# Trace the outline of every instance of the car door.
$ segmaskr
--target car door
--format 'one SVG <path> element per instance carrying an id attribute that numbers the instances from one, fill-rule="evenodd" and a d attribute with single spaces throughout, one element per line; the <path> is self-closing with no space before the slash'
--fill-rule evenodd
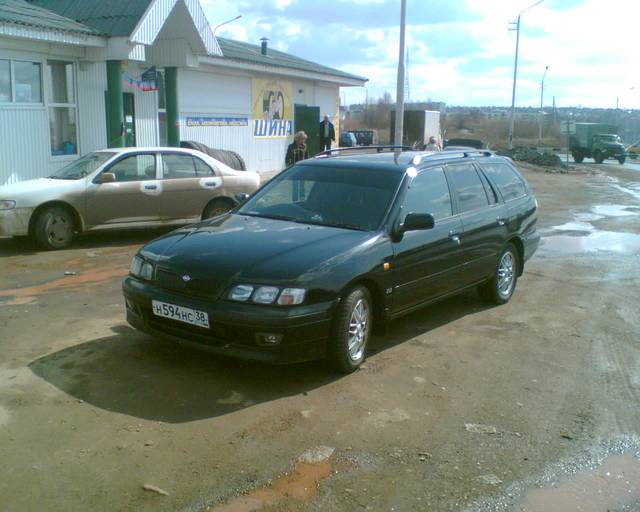
<path id="1" fill-rule="evenodd" d="M 422 303 L 446 294 L 460 286 L 459 274 L 463 265 L 462 254 L 457 237 L 462 230 L 460 219 L 453 214 L 450 190 L 442 168 L 431 168 L 421 172 L 413 179 L 406 192 L 400 214 L 400 221 L 409 213 L 432 213 L 436 222 L 432 229 L 406 232 L 400 240 L 396 240 L 393 245 L 393 259 L 391 263 L 392 276 L 394 284 L 393 295 L 394 312 L 398 313 Z"/>
<path id="2" fill-rule="evenodd" d="M 495 191 L 485 177 L 476 167 L 473 162 L 446 165 L 446 173 L 453 190 L 454 204 L 462 223 L 461 246 L 465 266 L 463 276 L 465 286 L 482 280 L 494 273 L 498 254 L 505 242 L 507 209 L 503 203 L 498 202 Z"/>
<path id="3" fill-rule="evenodd" d="M 523 227 L 523 225 L 532 214 L 531 199 L 527 193 L 527 189 L 524 182 L 513 168 L 506 162 L 494 161 L 496 162 L 482 162 L 480 166 L 483 171 L 498 191 L 504 203 L 505 209 L 504 219 L 506 230 L 511 233 L 520 231 Z"/>
<path id="4" fill-rule="evenodd" d="M 222 185 L 222 178 L 216 175 L 216 171 L 201 159 L 188 153 L 170 152 L 163 152 L 161 156 L 163 192 L 162 203 L 164 218 L 168 220 L 199 220 L 208 202 L 217 195 Z"/>
<path id="5" fill-rule="evenodd" d="M 157 159 L 155 153 L 147 152 L 126 154 L 109 165 L 88 185 L 86 198 L 87 224 L 91 226 L 159 221 L 161 217 L 161 202 L 162 185 L 160 181 L 156 179 L 157 171 Z M 111 182 L 100 183 L 100 176 L 105 173 L 112 173 L 115 177 L 115 181 Z"/>

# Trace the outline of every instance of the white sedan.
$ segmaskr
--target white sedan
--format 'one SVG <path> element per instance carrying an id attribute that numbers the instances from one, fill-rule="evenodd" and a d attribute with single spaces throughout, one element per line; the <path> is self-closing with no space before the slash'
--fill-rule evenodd
<path id="1" fill-rule="evenodd" d="M 113 148 L 94 152 L 82 157 L 48 177 L 0 187 L 0 236 L 31 236 L 42 248 L 59 249 L 70 245 L 75 233 L 105 229 L 145 227 L 159 225 L 185 224 L 220 215 L 235 207 L 238 194 L 252 194 L 260 185 L 260 174 L 249 171 L 238 171 L 199 151 L 179 148 Z"/>

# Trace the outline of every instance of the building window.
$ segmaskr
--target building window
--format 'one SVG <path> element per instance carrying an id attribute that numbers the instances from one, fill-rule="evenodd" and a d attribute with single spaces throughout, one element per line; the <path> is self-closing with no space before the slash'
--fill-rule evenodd
<path id="1" fill-rule="evenodd" d="M 0 60 L 0 102 L 9 102 L 12 100 L 11 85 L 11 62 L 8 60 Z"/>
<path id="2" fill-rule="evenodd" d="M 66 155 L 74 155 L 78 153 L 77 142 L 76 107 L 73 63 L 67 61 L 47 60 L 47 74 L 48 88 L 47 97 L 49 109 L 51 151 L 53 156 Z"/>
<path id="3" fill-rule="evenodd" d="M 15 101 L 21 103 L 42 103 L 41 72 L 41 64 L 37 62 L 17 61 L 13 61 L 13 73 L 14 81 Z"/>

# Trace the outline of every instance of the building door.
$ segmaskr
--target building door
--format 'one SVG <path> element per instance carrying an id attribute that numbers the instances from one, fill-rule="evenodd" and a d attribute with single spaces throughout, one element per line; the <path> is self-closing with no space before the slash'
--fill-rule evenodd
<path id="1" fill-rule="evenodd" d="M 136 147 L 135 121 L 135 107 L 134 94 L 126 91 L 123 95 L 123 99 L 125 132 L 125 146 L 130 147 Z"/>
<path id="2" fill-rule="evenodd" d="M 125 147 L 136 147 L 135 118 L 135 97 L 133 93 L 125 92 L 123 96 L 124 124 L 122 127 L 125 137 Z M 107 91 L 105 91 L 105 116 L 107 128 L 107 137 L 108 139 L 109 127 L 109 118 L 108 95 Z M 110 141 L 107 140 L 107 147 L 110 147 Z"/>
<path id="3" fill-rule="evenodd" d="M 311 157 L 316 155 L 320 149 L 319 131 L 320 115 L 320 108 L 311 106 L 301 105 L 295 105 L 294 114 L 294 133 L 300 131 L 304 131 L 308 137 L 307 142 L 309 154 Z"/>

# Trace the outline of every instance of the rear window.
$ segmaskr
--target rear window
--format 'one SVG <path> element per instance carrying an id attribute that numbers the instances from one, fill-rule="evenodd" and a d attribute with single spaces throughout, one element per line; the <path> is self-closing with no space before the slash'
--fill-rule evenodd
<path id="1" fill-rule="evenodd" d="M 517 198 L 526 194 L 526 189 L 522 180 L 511 166 L 505 163 L 494 162 L 492 163 L 482 163 L 482 167 L 484 171 L 499 189 L 505 201 Z"/>

